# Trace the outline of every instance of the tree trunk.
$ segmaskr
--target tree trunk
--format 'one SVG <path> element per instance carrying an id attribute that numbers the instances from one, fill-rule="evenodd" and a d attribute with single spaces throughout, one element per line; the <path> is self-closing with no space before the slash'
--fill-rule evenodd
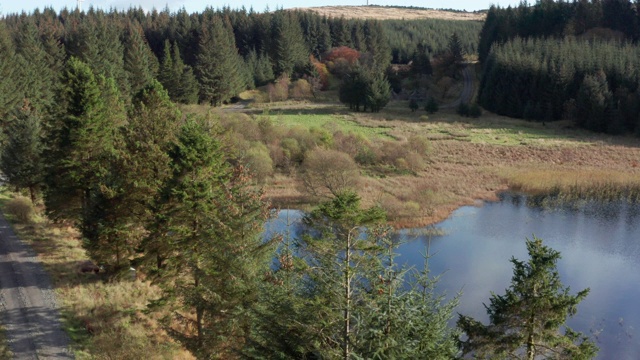
<path id="1" fill-rule="evenodd" d="M 349 268 L 350 270 L 351 231 L 347 235 L 347 239 L 345 251 L 345 271 L 344 269 L 345 277 L 345 300 L 346 300 L 344 312 L 344 334 L 343 338 L 344 344 L 344 351 L 343 356 L 344 360 L 348 360 L 350 356 L 350 314 L 351 292 L 350 275 Z"/>

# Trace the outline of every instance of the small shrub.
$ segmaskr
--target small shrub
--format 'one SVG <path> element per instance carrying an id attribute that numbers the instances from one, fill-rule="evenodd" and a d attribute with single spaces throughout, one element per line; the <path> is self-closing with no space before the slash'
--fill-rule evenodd
<path id="1" fill-rule="evenodd" d="M 22 196 L 17 196 L 12 199 L 8 201 L 5 207 L 5 211 L 10 215 L 20 222 L 27 223 L 31 221 L 33 216 L 35 212 L 33 205 L 30 199 L 26 197 Z"/>
<path id="2" fill-rule="evenodd" d="M 436 100 L 432 95 L 428 100 L 425 106 L 425 111 L 430 114 L 436 113 L 439 109 L 439 106 Z"/>
<path id="3" fill-rule="evenodd" d="M 313 97 L 313 91 L 311 85 L 307 80 L 303 79 L 299 79 L 294 82 L 291 86 L 289 93 L 290 97 L 297 100 L 308 99 Z"/>
<path id="4" fill-rule="evenodd" d="M 476 102 L 469 107 L 468 114 L 469 117 L 476 118 L 480 117 L 482 115 L 482 111 L 480 107 Z"/>
<path id="5" fill-rule="evenodd" d="M 415 112 L 419 107 L 418 101 L 416 99 L 412 98 L 409 102 L 409 107 L 411 111 L 411 112 Z"/>
<path id="6" fill-rule="evenodd" d="M 470 110 L 469 105 L 463 102 L 461 102 L 458 106 L 456 111 L 460 116 L 464 116 L 465 117 L 469 116 L 469 112 Z"/>
<path id="7" fill-rule="evenodd" d="M 413 152 L 408 153 L 405 159 L 407 164 L 408 169 L 414 172 L 420 171 L 424 170 L 426 166 L 425 163 L 423 156 L 422 156 L 416 152 L 411 151 Z"/>
<path id="8" fill-rule="evenodd" d="M 256 143 L 246 152 L 245 159 L 251 173 L 254 175 L 256 180 L 260 183 L 264 183 L 267 178 L 273 174 L 273 161 L 266 146 L 261 143 Z"/>

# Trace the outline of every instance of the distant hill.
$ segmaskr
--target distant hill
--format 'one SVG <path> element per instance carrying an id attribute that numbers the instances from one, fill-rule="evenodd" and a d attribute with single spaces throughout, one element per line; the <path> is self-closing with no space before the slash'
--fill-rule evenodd
<path id="1" fill-rule="evenodd" d="M 439 10 L 422 8 L 404 7 L 363 6 L 325 6 L 321 7 L 297 8 L 291 10 L 311 11 L 323 16 L 338 17 L 365 19 L 377 19 L 381 20 L 396 19 L 404 19 L 409 20 L 429 18 L 435 19 L 456 20 L 484 21 L 486 16 L 486 12 L 469 12 L 449 10 Z"/>

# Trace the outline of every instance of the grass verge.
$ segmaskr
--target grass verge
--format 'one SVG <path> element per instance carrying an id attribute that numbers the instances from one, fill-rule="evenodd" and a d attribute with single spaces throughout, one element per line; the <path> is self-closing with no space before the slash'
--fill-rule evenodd
<path id="1" fill-rule="evenodd" d="M 160 296 L 160 290 L 147 281 L 137 280 L 110 280 L 102 274 L 82 273 L 78 271 L 79 265 L 88 259 L 81 245 L 78 234 L 72 227 L 50 222 L 37 214 L 28 221 L 22 221 L 7 212 L 7 217 L 20 238 L 31 245 L 44 265 L 51 277 L 61 309 L 65 329 L 71 338 L 76 359 L 194 359 L 191 355 L 167 335 L 160 321 L 163 314 L 147 312 L 147 304 Z M 4 190 L 0 205 L 4 212 L 15 195 Z"/>
<path id="2" fill-rule="evenodd" d="M 10 359 L 12 358 L 12 354 L 9 347 L 6 336 L 6 331 L 2 325 L 0 325 L 0 359 Z"/>

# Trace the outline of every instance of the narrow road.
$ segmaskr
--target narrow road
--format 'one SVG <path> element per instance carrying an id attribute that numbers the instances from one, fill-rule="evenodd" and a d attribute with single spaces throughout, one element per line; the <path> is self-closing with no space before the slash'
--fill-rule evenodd
<path id="1" fill-rule="evenodd" d="M 461 92 L 460 97 L 453 102 L 441 106 L 441 108 L 454 108 L 460 105 L 461 102 L 465 103 L 469 103 L 473 97 L 474 91 L 474 77 L 473 64 L 468 64 L 462 69 L 463 83 L 463 88 Z"/>
<path id="2" fill-rule="evenodd" d="M 15 359 L 19 360 L 28 359 L 70 359 L 74 358 L 68 347 L 69 340 L 62 328 L 54 294 L 48 274 L 44 270 L 31 248 L 19 240 L 2 214 L 0 212 L 0 322 L 4 325 L 9 345 Z"/>

